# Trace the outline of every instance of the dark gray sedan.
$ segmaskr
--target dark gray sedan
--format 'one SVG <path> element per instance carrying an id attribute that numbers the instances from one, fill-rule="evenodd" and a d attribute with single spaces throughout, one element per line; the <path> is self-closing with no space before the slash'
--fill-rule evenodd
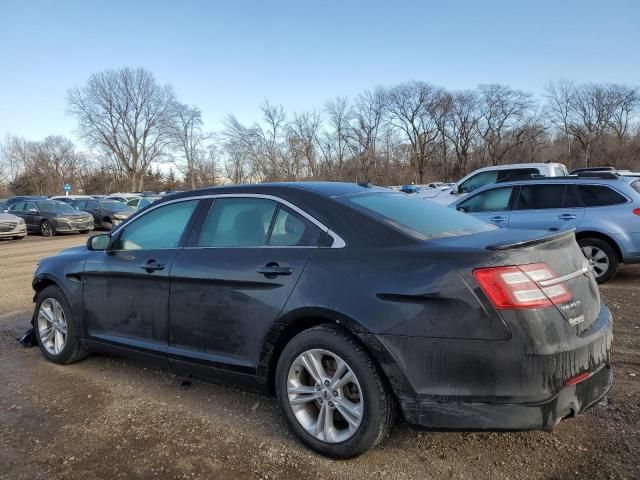
<path id="1" fill-rule="evenodd" d="M 62 232 L 74 232 L 87 233 L 93 229 L 93 218 L 85 212 L 81 212 L 63 202 L 52 200 L 36 200 L 32 201 L 22 201 L 12 204 L 8 212 L 25 220 L 28 231 L 41 233 L 44 237 L 49 237 Z"/>
<path id="2" fill-rule="evenodd" d="M 100 228 L 106 230 L 110 230 L 115 227 L 128 218 L 131 214 L 136 213 L 134 209 L 116 200 L 104 200 L 85 199 L 73 201 L 71 205 L 75 208 L 89 213 L 93 216 L 95 228 Z"/>

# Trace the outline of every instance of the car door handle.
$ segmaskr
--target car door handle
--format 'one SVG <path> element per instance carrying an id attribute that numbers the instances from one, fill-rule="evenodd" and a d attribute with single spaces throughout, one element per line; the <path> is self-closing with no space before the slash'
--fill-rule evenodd
<path id="1" fill-rule="evenodd" d="M 260 273 L 264 275 L 268 278 L 274 278 L 279 275 L 291 275 L 293 270 L 289 267 L 280 267 L 278 263 L 274 262 L 271 262 L 263 266 L 256 267 L 256 272 Z"/>
<path id="2" fill-rule="evenodd" d="M 507 218 L 503 216 L 493 216 L 495 217 L 490 217 L 490 221 L 495 222 L 502 222 L 507 221 Z"/>
<path id="3" fill-rule="evenodd" d="M 577 218 L 577 216 L 573 214 L 562 214 L 557 217 L 560 220 L 573 220 Z"/>
<path id="4" fill-rule="evenodd" d="M 157 271 L 165 269 L 164 264 L 158 263 L 157 264 L 156 260 L 150 259 L 152 260 L 148 260 L 145 264 L 141 265 L 140 264 L 140 268 L 146 270 L 148 274 L 154 272 L 152 271 Z"/>

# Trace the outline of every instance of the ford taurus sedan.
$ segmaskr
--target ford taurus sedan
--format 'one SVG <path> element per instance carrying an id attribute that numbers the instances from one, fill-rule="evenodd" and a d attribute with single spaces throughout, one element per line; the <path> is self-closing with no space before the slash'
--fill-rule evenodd
<path id="1" fill-rule="evenodd" d="M 77 247 L 41 261 L 32 282 L 35 290 L 34 335 L 45 357 L 58 364 L 74 363 L 95 350 L 128 355 L 173 369 L 176 373 L 221 380 L 274 393 L 291 430 L 312 450 L 337 458 L 355 457 L 377 444 L 390 432 L 398 412 L 408 423 L 433 428 L 508 430 L 553 428 L 561 419 L 583 412 L 607 394 L 613 379 L 609 364 L 613 324 L 609 310 L 601 304 L 597 283 L 572 234 L 500 229 L 472 217 L 410 195 L 366 185 L 335 183 L 296 183 L 221 187 L 176 194 L 141 210 L 110 233 L 92 236 L 85 247 Z"/>

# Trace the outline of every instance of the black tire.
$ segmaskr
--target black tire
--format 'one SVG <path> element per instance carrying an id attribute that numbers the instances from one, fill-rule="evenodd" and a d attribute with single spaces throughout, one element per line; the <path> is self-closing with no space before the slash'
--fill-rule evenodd
<path id="1" fill-rule="evenodd" d="M 55 235 L 55 229 L 54 229 L 52 224 L 48 220 L 44 220 L 41 222 L 40 229 L 41 233 L 43 237 L 51 237 Z"/>
<path id="2" fill-rule="evenodd" d="M 614 278 L 618 271 L 619 267 L 619 261 L 618 256 L 613 246 L 607 241 L 596 238 L 584 238 L 577 241 L 585 256 L 594 267 L 596 274 L 596 281 L 600 284 L 604 283 Z M 588 254 L 589 250 L 592 252 L 602 252 L 606 257 L 606 263 L 598 261 L 594 261 L 594 257 L 590 258 Z"/>
<path id="3" fill-rule="evenodd" d="M 107 231 L 111 231 L 113 228 L 113 223 L 110 218 L 105 218 L 102 223 L 102 228 Z"/>
<path id="4" fill-rule="evenodd" d="M 37 343 L 45 357 L 51 362 L 59 364 L 70 364 L 81 360 L 87 357 L 89 353 L 79 340 L 81 329 L 79 322 L 71 309 L 66 297 L 58 287 L 51 285 L 36 294 L 36 305 L 34 315 L 34 333 Z M 64 348 L 57 354 L 53 354 L 44 347 L 38 323 L 38 317 L 41 305 L 46 299 L 54 299 L 60 304 L 63 310 L 67 325 L 67 333 Z"/>
<path id="5" fill-rule="evenodd" d="M 395 422 L 397 408 L 395 399 L 381 373 L 371 357 L 361 345 L 340 328 L 329 325 L 314 327 L 297 335 L 286 345 L 279 358 L 275 378 L 275 389 L 279 405 L 291 429 L 302 442 L 316 452 L 329 457 L 340 459 L 353 458 L 378 445 L 390 432 Z M 363 412 L 361 422 L 354 434 L 346 440 L 339 443 L 329 443 L 321 440 L 308 433 L 297 419 L 290 405 L 287 390 L 287 381 L 290 368 L 299 355 L 310 349 L 323 349 L 337 355 L 347 363 L 357 378 L 360 386 L 363 404 Z"/>

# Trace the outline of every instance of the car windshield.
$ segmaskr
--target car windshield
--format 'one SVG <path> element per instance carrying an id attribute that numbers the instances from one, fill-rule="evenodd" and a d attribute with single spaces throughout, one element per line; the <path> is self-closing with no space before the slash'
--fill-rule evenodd
<path id="1" fill-rule="evenodd" d="M 129 207 L 125 204 L 116 200 L 109 200 L 105 201 L 101 201 L 99 202 L 102 208 L 114 211 L 125 211 L 129 210 Z"/>
<path id="2" fill-rule="evenodd" d="M 344 197 L 343 201 L 362 208 L 401 230 L 423 239 L 447 236 L 455 236 L 496 229 L 497 227 L 470 216 L 456 211 L 452 209 L 418 197 L 399 193 L 388 193 L 383 193 L 360 194 Z"/>
<path id="3" fill-rule="evenodd" d="M 73 214 L 78 213 L 77 210 L 70 206 L 70 205 L 63 202 L 53 201 L 49 201 L 45 202 L 38 202 L 37 204 L 40 210 L 44 212 L 51 213 L 69 214 Z"/>

